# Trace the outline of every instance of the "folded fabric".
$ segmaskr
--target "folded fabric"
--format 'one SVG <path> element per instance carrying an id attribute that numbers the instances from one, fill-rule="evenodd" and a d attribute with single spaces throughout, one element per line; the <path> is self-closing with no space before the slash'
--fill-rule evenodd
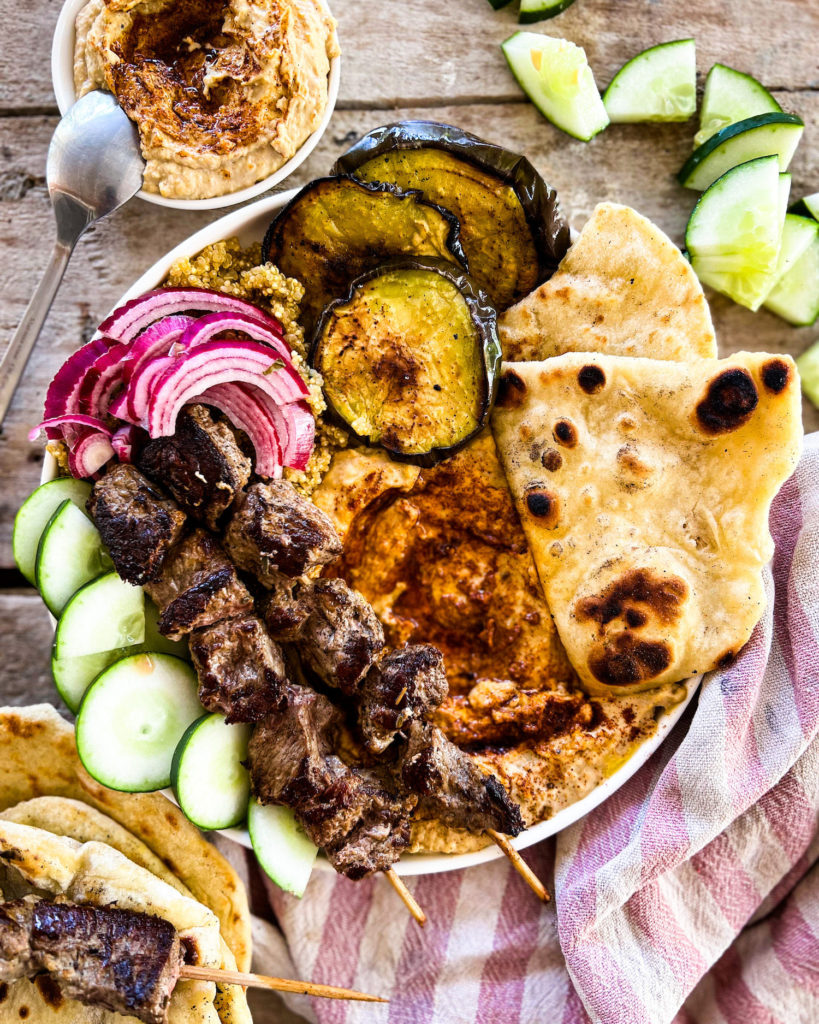
<path id="1" fill-rule="evenodd" d="M 767 577 L 768 611 L 732 668 L 706 676 L 698 698 L 660 749 L 634 777 L 587 818 L 525 854 L 540 876 L 554 883 L 555 903 L 542 907 L 504 860 L 472 869 L 408 880 L 430 920 L 423 931 L 410 919 L 383 878 L 356 883 L 316 870 L 303 899 L 289 898 L 270 883 L 268 893 L 289 952 L 270 943 L 255 967 L 390 996 L 389 1007 L 325 1001 L 293 1004 L 305 1018 L 323 1024 L 587 1024 L 818 1024 L 819 1016 L 819 436 L 808 437 L 801 463 L 776 500 L 770 518 L 777 551 Z"/>

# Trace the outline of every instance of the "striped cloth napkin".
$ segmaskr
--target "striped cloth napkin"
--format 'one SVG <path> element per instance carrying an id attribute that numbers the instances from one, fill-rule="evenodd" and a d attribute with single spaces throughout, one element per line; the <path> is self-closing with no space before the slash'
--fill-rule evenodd
<path id="1" fill-rule="evenodd" d="M 776 499 L 770 519 L 777 552 L 767 573 L 768 610 L 734 667 L 705 677 L 699 697 L 652 759 L 606 803 L 560 835 L 525 852 L 536 872 L 555 890 L 554 904 L 543 907 L 504 860 L 468 870 L 408 880 L 430 920 L 423 931 L 411 920 L 384 879 L 355 883 L 317 870 L 300 902 L 269 885 L 268 895 L 287 946 L 269 924 L 257 922 L 257 968 L 390 996 L 389 1007 L 303 999 L 290 1003 L 306 1020 L 331 1024 L 669 1024 L 819 1024 L 819 433 L 808 437 L 800 467 Z"/>

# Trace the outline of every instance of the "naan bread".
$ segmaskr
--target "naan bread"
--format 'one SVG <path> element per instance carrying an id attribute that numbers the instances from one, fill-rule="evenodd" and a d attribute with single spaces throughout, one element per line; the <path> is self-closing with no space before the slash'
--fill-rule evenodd
<path id="1" fill-rule="evenodd" d="M 500 316 L 498 326 L 505 360 L 539 360 L 571 352 L 594 352 L 680 361 L 716 357 L 716 342 L 709 309 L 698 279 L 680 251 L 660 229 L 629 207 L 604 202 L 598 206 L 551 279 Z"/>
<path id="2" fill-rule="evenodd" d="M 791 358 L 744 352 L 727 359 L 684 363 L 571 353 L 545 362 L 506 363 L 492 426 L 552 614 L 572 664 L 589 692 L 636 692 L 728 664 L 747 641 L 765 606 L 761 570 L 774 551 L 767 521 L 771 500 L 796 466 L 802 433 L 799 379 Z"/>

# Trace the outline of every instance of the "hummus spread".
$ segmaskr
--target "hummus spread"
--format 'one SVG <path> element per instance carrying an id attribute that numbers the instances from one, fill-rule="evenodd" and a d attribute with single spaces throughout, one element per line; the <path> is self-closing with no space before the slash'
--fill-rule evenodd
<path id="1" fill-rule="evenodd" d="M 146 165 L 144 188 L 167 197 L 190 199 L 212 197 L 242 189 L 270 175 L 292 157 L 318 125 L 328 102 L 329 61 L 339 53 L 333 20 L 320 0 L 90 0 L 77 16 L 74 73 L 77 96 L 98 88 L 110 90 L 138 128 Z"/>
<path id="2" fill-rule="evenodd" d="M 333 519 L 345 547 L 338 571 L 370 601 L 383 623 L 389 644 L 429 641 L 443 651 L 450 693 L 433 719 L 447 736 L 500 778 L 520 805 L 527 826 L 545 819 L 588 793 L 627 759 L 638 744 L 655 732 L 658 715 L 678 702 L 686 693 L 684 686 L 667 686 L 637 695 L 589 698 L 580 688 L 557 635 L 490 433 L 487 429 L 458 454 L 429 470 L 392 462 L 384 452 L 352 448 L 338 453 L 312 499 Z M 446 828 L 436 821 L 417 821 L 413 829 L 412 851 L 464 852 L 485 846 L 486 837 Z"/>

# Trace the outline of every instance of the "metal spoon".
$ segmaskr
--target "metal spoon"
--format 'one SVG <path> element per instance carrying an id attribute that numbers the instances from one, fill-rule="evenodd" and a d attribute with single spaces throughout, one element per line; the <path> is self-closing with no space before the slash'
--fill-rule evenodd
<path id="1" fill-rule="evenodd" d="M 136 127 L 109 93 L 94 91 L 81 98 L 60 121 L 50 142 L 46 174 L 49 192 L 57 223 L 57 240 L 49 263 L 0 364 L 0 425 L 4 418 L 62 279 L 73 249 L 82 233 L 94 222 L 112 212 L 133 196 L 141 187 L 144 166 Z"/>

